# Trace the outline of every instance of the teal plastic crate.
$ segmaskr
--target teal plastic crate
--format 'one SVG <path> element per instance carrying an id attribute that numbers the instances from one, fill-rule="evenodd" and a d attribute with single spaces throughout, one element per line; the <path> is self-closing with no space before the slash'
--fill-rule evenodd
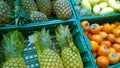
<path id="1" fill-rule="evenodd" d="M 89 41 L 88 37 L 84 35 L 84 39 L 86 42 L 89 52 L 91 52 L 90 55 L 91 53 L 91 57 L 93 57 L 92 60 L 96 68 L 99 68 L 97 64 L 96 63 L 95 61 L 94 63 L 94 59 L 95 59 L 93 55 L 91 51 L 92 49 L 92 48 Z M 120 62 L 119 62 L 116 64 L 110 65 L 106 68 L 120 68 L 119 65 L 120 67 Z"/>
<path id="2" fill-rule="evenodd" d="M 93 68 L 99 68 L 97 64 L 95 63 L 97 62 L 94 62 L 95 57 L 93 56 L 92 51 L 91 53 L 92 48 L 90 44 L 90 42 L 87 36 L 85 34 L 84 36 L 84 31 L 82 27 L 81 28 L 80 24 L 82 20 L 78 20 L 78 23 L 81 30 L 81 34 L 82 34 L 86 45 L 88 50 L 89 50 L 89 52 L 91 56 L 92 63 L 93 63 L 95 67 Z M 89 21 L 90 24 L 96 23 L 101 24 L 108 22 L 111 23 L 115 21 L 120 21 L 120 18 L 114 18 L 112 19 L 106 19 L 102 20 L 98 19 L 84 19 L 88 21 Z M 120 68 L 119 65 L 120 67 L 120 62 L 117 62 L 119 63 L 112 65 L 110 65 L 106 68 Z"/>
<path id="3" fill-rule="evenodd" d="M 69 4 L 72 11 L 72 17 L 68 19 L 58 19 L 56 15 L 54 14 L 51 15 L 51 17 L 48 17 L 50 18 L 46 21 L 44 22 L 50 22 L 53 23 L 50 21 L 56 22 L 54 21 L 59 21 L 59 22 L 63 21 L 66 22 L 70 20 L 75 18 L 75 16 L 76 18 L 75 13 L 72 7 L 71 2 L 70 0 L 67 0 L 68 4 Z M 3 26 L 5 25 L 0 26 L 0 28 L 3 27 L 1 28 L 5 27 L 3 28 L 9 27 L 9 28 L 13 28 L 17 25 L 15 25 L 12 23 L 7 25 Z M 19 0 L 15 0 L 14 4 L 15 2 L 14 7 L 19 6 L 19 4 L 18 6 Z M 25 25 L 28 25 L 32 23 L 36 23 L 37 22 L 33 22 L 29 23 L 31 22 L 26 22 L 25 20 Z M 38 24 L 44 23 L 42 22 L 37 21 L 40 22 Z M 22 16 L 24 15 L 19 15 Z M 17 19 L 12 19 L 15 20 Z M 26 16 L 25 14 L 24 16 Z M 17 10 L 17 9 L 16 8 L 16 10 Z M 23 25 L 24 25 L 24 24 L 23 23 Z M 20 26 L 20 25 L 19 24 L 19 26 Z M 11 27 L 11 26 L 12 26 L 13 27 Z"/>
<path id="4" fill-rule="evenodd" d="M 104 19 L 102 18 L 106 19 L 104 18 L 108 19 L 106 18 L 112 18 L 110 17 L 115 18 L 120 16 L 120 13 L 107 14 L 101 15 L 97 15 L 85 16 L 81 16 L 79 15 L 75 6 L 76 6 L 75 1 L 76 0 L 70 0 L 71 2 L 72 7 L 76 15 L 76 18 L 80 19 L 78 20 L 91 19 Z"/>
<path id="5" fill-rule="evenodd" d="M 23 34 L 26 38 L 27 36 L 33 34 L 34 31 L 37 30 L 39 31 L 40 30 L 44 27 L 47 29 L 51 30 L 50 31 L 51 36 L 55 36 L 54 35 L 55 28 L 61 24 L 65 25 L 69 25 L 70 31 L 72 35 L 73 39 L 73 41 L 78 49 L 79 49 L 81 57 L 82 57 L 83 65 L 84 63 L 84 68 L 92 68 L 90 67 L 94 68 L 94 66 L 91 60 L 91 56 L 89 50 L 88 50 L 86 45 L 84 41 L 82 36 L 81 35 L 80 30 L 78 26 L 78 25 L 75 20 L 71 21 L 65 22 L 60 23 L 62 22 L 53 22 L 51 23 L 47 22 L 47 24 L 45 23 L 40 24 L 36 26 L 32 25 L 34 24 L 30 25 L 29 23 L 29 26 L 23 26 L 10 29 L 11 30 L 18 30 L 23 33 Z M 37 56 L 36 55 L 36 51 L 34 46 L 33 44 L 29 46 L 26 45 L 24 50 L 23 51 L 22 57 L 23 56 L 25 61 L 27 65 L 27 67 L 32 68 L 39 68 L 39 64 L 37 59 L 36 61 Z M 2 34 L 7 32 L 10 30 L 6 29 L 2 29 L 1 31 L 0 29 L 0 32 L 3 31 Z M 32 57 L 32 58 L 29 57 L 33 56 Z M 55 45 L 55 42 L 54 43 Z"/>

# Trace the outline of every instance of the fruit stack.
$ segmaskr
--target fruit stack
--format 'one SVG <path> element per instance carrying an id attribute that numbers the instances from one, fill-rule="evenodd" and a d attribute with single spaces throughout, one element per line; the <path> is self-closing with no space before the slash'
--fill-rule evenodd
<path id="1" fill-rule="evenodd" d="M 120 11 L 120 1 L 118 0 L 75 0 L 75 8 L 76 8 L 79 15 L 81 16 L 85 16 L 98 15 L 110 14 L 119 13 Z"/>
<path id="2" fill-rule="evenodd" d="M 72 17 L 72 12 L 69 2 L 66 0 L 15 0 L 15 3 L 14 0 L 0 0 L 0 22 L 1 26 L 3 24 L 13 24 L 11 23 L 11 19 L 16 21 L 12 21 L 12 22 L 17 24 L 22 23 L 23 24 L 27 22 L 25 21 L 24 23 L 24 19 L 27 19 L 29 23 L 30 22 L 40 22 L 47 21 L 47 20 L 52 18 L 53 20 L 53 18 L 58 19 L 68 19 Z M 24 13 L 25 12 L 27 13 Z M 25 18 L 26 17 L 28 18 Z M 19 20 L 19 23 L 18 22 Z"/>
<path id="3" fill-rule="evenodd" d="M 74 43 L 73 44 L 72 36 L 68 27 L 69 26 L 63 25 L 59 25 L 61 26 L 58 26 L 55 30 L 56 39 L 57 43 L 60 48 L 61 52 L 60 51 L 60 56 L 53 45 L 49 32 L 49 30 L 46 30 L 44 27 L 40 32 L 38 31 L 34 33 L 34 34 L 36 38 L 35 46 L 38 54 L 38 60 L 40 63 L 40 67 L 43 68 L 50 68 L 48 67 L 53 68 L 83 68 L 83 65 L 81 57 L 79 51 L 76 47 Z"/>
<path id="4" fill-rule="evenodd" d="M 119 62 L 120 60 L 120 23 L 119 21 L 109 22 L 106 23 L 105 21 L 105 23 L 100 25 L 100 24 L 95 23 L 89 24 L 92 23 L 86 20 L 85 20 L 81 22 L 81 25 L 84 30 L 84 34 L 89 38 L 92 49 L 91 51 L 95 58 L 95 61 L 100 68 L 105 68 L 109 66 L 109 65 L 113 65 Z"/>
<path id="5" fill-rule="evenodd" d="M 40 65 L 36 65 L 38 66 L 37 68 L 41 67 L 42 68 L 84 68 L 83 65 L 82 59 L 80 53 L 78 49 L 75 45 L 73 41 L 72 34 L 71 35 L 69 27 L 68 25 L 64 25 L 60 24 L 62 25 L 57 25 L 57 28 L 55 25 L 55 29 L 50 29 L 46 27 L 40 29 L 42 30 L 38 31 L 34 31 L 33 35 L 35 40 L 29 40 L 30 42 L 28 43 L 34 42 L 32 46 L 34 46 L 36 50 L 38 60 L 34 59 L 34 56 L 36 56 L 32 54 L 30 48 L 28 48 L 30 52 L 29 56 L 28 56 L 24 58 L 28 58 L 27 60 L 33 59 L 28 62 L 35 62 L 38 61 Z M 28 63 L 27 65 L 28 61 L 24 60 L 22 55 L 25 45 L 24 47 L 25 42 L 25 38 L 23 34 L 20 31 L 16 30 L 12 30 L 5 34 L 3 34 L 3 36 L 2 43 L 4 51 L 5 59 L 6 59 L 4 63 L 2 64 L 2 68 L 27 68 L 29 64 Z M 51 33 L 54 34 L 56 42 L 57 43 L 54 43 L 52 39 L 51 38 Z M 60 50 L 60 55 L 59 52 L 57 50 L 53 45 L 54 44 L 56 44 L 56 46 L 58 46 Z M 30 68 L 35 67 L 33 66 L 35 65 L 31 64 Z"/>

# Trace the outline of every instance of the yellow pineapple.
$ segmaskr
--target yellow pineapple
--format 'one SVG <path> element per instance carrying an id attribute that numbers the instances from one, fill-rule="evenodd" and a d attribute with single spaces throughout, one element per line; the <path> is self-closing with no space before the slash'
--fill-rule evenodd
<path id="1" fill-rule="evenodd" d="M 52 12 L 52 5 L 50 0 L 36 0 L 36 1 L 39 11 L 47 15 L 48 16 L 50 16 Z"/>
<path id="2" fill-rule="evenodd" d="M 43 28 L 41 32 L 37 32 L 35 33 L 36 39 L 36 43 L 38 44 L 35 44 L 36 50 L 37 48 L 38 58 L 40 63 L 40 67 L 43 68 L 64 68 L 63 64 L 61 60 L 61 59 L 58 54 L 52 47 L 52 41 L 49 34 L 49 31 L 47 31 L 44 29 Z"/>
<path id="3" fill-rule="evenodd" d="M 56 14 L 59 19 L 67 19 L 71 17 L 72 17 L 72 11 L 69 4 L 67 0 L 57 0 L 54 2 L 54 6 L 53 9 L 55 14 Z"/>
<path id="4" fill-rule="evenodd" d="M 74 44 L 72 40 L 72 34 L 71 36 L 70 31 L 68 27 L 69 26 L 65 26 L 62 25 L 58 26 L 55 32 L 56 32 L 56 36 L 57 42 L 61 49 L 61 54 L 63 63 L 65 67 L 66 68 L 83 68 L 83 64 L 79 51 Z"/>
<path id="5" fill-rule="evenodd" d="M 33 11 L 37 11 L 37 7 L 35 1 L 33 0 L 20 0 L 20 7 L 25 10 L 29 12 Z"/>
<path id="6" fill-rule="evenodd" d="M 3 68 L 27 68 L 21 55 L 24 45 L 24 38 L 22 34 L 16 30 L 17 31 L 11 31 L 4 35 L 3 38 L 2 42 L 5 52 L 4 50 L 6 62 L 3 64 Z"/>
<path id="7" fill-rule="evenodd" d="M 3 25 L 11 23 L 11 19 L 8 15 L 8 13 L 10 10 L 10 9 L 7 3 L 6 3 L 2 0 L 0 0 L 0 25 Z"/>

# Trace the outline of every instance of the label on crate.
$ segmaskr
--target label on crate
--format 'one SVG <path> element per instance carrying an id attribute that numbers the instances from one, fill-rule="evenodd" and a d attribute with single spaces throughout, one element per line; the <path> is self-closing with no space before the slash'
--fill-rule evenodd
<path id="1" fill-rule="evenodd" d="M 33 33 L 32 35 L 28 36 L 29 42 L 31 43 L 35 43 L 35 37 Z"/>

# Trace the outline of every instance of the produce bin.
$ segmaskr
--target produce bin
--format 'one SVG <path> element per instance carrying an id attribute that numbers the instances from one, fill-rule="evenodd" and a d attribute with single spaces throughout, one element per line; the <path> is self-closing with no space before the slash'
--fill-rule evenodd
<path id="1" fill-rule="evenodd" d="M 96 63 L 95 61 L 94 63 L 95 58 L 92 53 L 92 49 L 89 38 L 87 38 L 89 37 L 84 34 L 84 30 L 81 26 L 81 22 L 85 20 L 78 20 L 79 26 L 81 30 L 81 34 L 83 35 L 85 43 L 87 46 L 88 51 L 89 49 L 90 55 L 92 58 L 90 59 L 94 62 L 92 63 L 96 66 L 93 68 L 99 68 L 97 64 Z M 100 25 L 108 22 L 109 23 L 115 22 L 116 21 L 120 21 L 120 18 L 116 18 L 108 19 L 100 20 L 102 19 L 93 19 L 89 18 L 91 19 L 87 18 L 89 19 L 84 19 L 86 20 L 91 24 L 96 23 L 100 24 Z M 111 64 L 106 68 L 119 68 L 120 64 L 120 62 L 119 62 L 115 64 Z"/>
<path id="2" fill-rule="evenodd" d="M 63 22 L 51 22 L 53 23 L 47 22 L 47 24 L 45 23 L 39 24 L 35 26 L 33 25 L 26 26 L 22 26 L 10 29 L 9 28 L 7 29 L 1 29 L 0 32 L 2 31 L 1 35 L 9 31 L 10 30 L 14 30 L 18 29 L 21 33 L 22 32 L 25 37 L 29 36 L 29 35 L 33 34 L 33 31 L 38 30 L 39 30 L 44 27 L 45 27 L 45 28 L 50 30 L 51 36 L 54 36 L 54 31 L 57 26 L 61 24 L 65 25 L 69 25 L 70 31 L 72 33 L 73 41 L 79 50 L 81 55 L 84 66 L 84 68 L 91 68 L 91 67 L 93 68 L 94 66 L 89 50 L 88 50 L 86 45 L 84 41 L 83 42 L 83 37 L 81 35 L 80 30 L 78 26 L 78 25 L 74 19 L 73 21 Z M 39 68 L 39 64 L 37 59 L 36 52 L 35 48 L 33 44 L 29 45 L 30 46 L 26 45 L 25 44 L 25 48 L 23 51 L 22 57 L 23 56 L 28 68 Z M 56 44 L 56 42 L 53 43 Z"/>
<path id="3" fill-rule="evenodd" d="M 2 26 L 4 28 L 8 27 L 11 28 L 11 25 L 14 25 L 15 26 L 14 24 L 15 24 L 16 21 L 20 20 L 20 21 L 18 22 L 18 24 L 16 24 L 20 26 L 20 25 L 24 25 L 24 24 L 31 24 L 31 23 L 36 23 L 36 22 L 39 22 L 40 25 L 42 22 L 47 22 L 47 21 L 57 21 L 57 22 L 65 21 L 65 22 L 69 21 L 69 20 L 74 19 L 76 16 L 75 16 L 75 12 L 73 10 L 72 6 L 70 2 L 71 2 L 70 0 L 67 0 L 68 3 L 71 9 L 72 12 L 72 17 L 67 19 L 59 19 L 59 18 L 57 18 L 57 16 L 53 13 L 53 11 L 52 11 L 52 13 L 50 17 L 48 17 L 48 20 L 45 21 L 31 21 L 30 20 L 28 21 L 28 15 L 29 13 L 27 11 L 24 13 L 24 11 L 19 11 L 19 12 L 17 12 L 19 9 L 18 7 L 20 7 L 19 4 L 20 1 L 19 0 L 16 0 L 14 1 L 15 4 L 14 4 L 14 7 L 16 7 L 16 9 L 14 9 L 15 11 L 13 11 L 14 12 L 14 14 L 18 14 L 18 16 L 16 15 L 17 17 L 15 17 L 15 15 L 12 15 L 13 17 L 12 21 L 9 24 L 6 25 L 6 24 L 2 24 L 0 25 L 0 29 Z M 19 23 L 21 23 L 21 20 L 22 20 L 22 24 L 19 24 Z M 24 21 L 25 18 L 25 21 Z M 23 23 L 25 23 L 23 24 Z M 52 9 L 53 10 L 53 9 Z M 28 14 L 27 14 L 28 13 Z M 30 19 L 30 18 L 29 18 Z M 13 26 L 12 27 L 13 27 Z"/>
<path id="4" fill-rule="evenodd" d="M 88 19 L 104 19 L 102 18 L 106 19 L 104 18 L 108 19 L 106 18 L 112 18 L 110 17 L 115 18 L 119 16 L 120 16 L 120 13 L 119 12 L 108 14 L 97 15 L 93 14 L 86 16 L 82 16 L 77 12 L 80 10 L 76 10 L 79 8 L 75 6 L 77 6 L 75 2 L 75 1 L 78 2 L 76 1 L 81 1 L 83 0 L 70 0 L 71 2 L 72 8 L 73 8 L 76 15 L 76 19 L 77 18 L 81 20 Z M 88 13 L 90 12 L 88 11 L 87 11 Z M 80 3 L 80 5 L 81 5 L 81 4 Z M 81 8 L 80 9 L 81 11 Z"/>
<path id="5" fill-rule="evenodd" d="M 18 28 L 16 29 L 29 28 L 34 28 L 34 27 L 43 25 L 48 24 L 56 23 L 60 22 L 58 23 L 66 22 L 74 20 L 76 16 L 75 17 L 75 12 L 73 10 L 72 6 L 70 2 L 70 0 L 67 0 L 70 5 L 73 15 L 72 16 L 70 19 L 62 19 L 64 20 L 60 19 L 57 19 L 56 16 L 54 16 L 47 21 L 39 22 L 40 21 L 36 22 L 28 22 L 28 20 L 26 24 L 26 22 L 24 22 L 25 24 L 20 25 L 16 25 L 12 23 L 13 24 L 4 25 L 6 26 L 2 25 L 0 27 L 0 32 L 1 30 L 0 35 L 2 34 L 2 33 L 7 31 L 8 30 L 14 29 Z M 18 1 L 16 0 L 16 2 L 20 2 Z M 14 20 L 14 19 L 13 18 L 13 20 Z M 16 19 L 15 18 L 15 20 L 16 20 Z"/>

